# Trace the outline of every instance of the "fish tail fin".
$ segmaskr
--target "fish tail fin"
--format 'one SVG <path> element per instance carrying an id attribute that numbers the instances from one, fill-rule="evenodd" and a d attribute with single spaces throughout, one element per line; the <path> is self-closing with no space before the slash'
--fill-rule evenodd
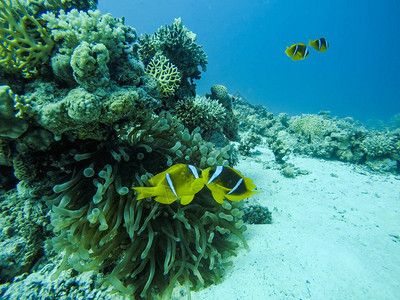
<path id="1" fill-rule="evenodd" d="M 309 41 L 307 45 L 310 46 L 312 46 L 312 42 L 314 42 L 310 39 L 307 40 Z"/>
<path id="2" fill-rule="evenodd" d="M 139 194 L 137 198 L 137 200 L 143 199 L 148 197 L 152 197 L 155 196 L 155 187 L 133 187 L 134 190 Z"/>

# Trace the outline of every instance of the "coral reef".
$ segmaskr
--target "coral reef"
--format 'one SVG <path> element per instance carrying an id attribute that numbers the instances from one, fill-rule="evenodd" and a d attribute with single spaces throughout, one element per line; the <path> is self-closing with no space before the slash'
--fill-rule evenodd
<path id="1" fill-rule="evenodd" d="M 238 148 L 239 153 L 246 156 L 250 156 L 252 151 L 254 148 L 262 143 L 262 139 L 261 136 L 257 135 L 253 132 L 247 132 L 249 133 L 245 133 L 241 136 L 243 136 L 242 140 Z"/>
<path id="2" fill-rule="evenodd" d="M 387 156 L 395 152 L 396 148 L 395 147 L 395 137 L 384 134 L 378 133 L 379 134 L 370 135 L 365 138 L 360 145 L 362 150 L 367 154 L 367 156 L 373 157 L 382 156 Z"/>
<path id="3" fill-rule="evenodd" d="M 398 173 L 400 169 L 400 137 L 397 131 L 388 131 L 386 127 L 384 131 L 369 131 L 360 123 L 351 118 L 342 118 L 332 117 L 329 111 L 323 111 L 315 115 L 309 114 L 304 114 L 300 116 L 289 117 L 285 114 L 280 114 L 275 117 L 263 107 L 254 106 L 245 100 L 241 95 L 237 94 L 233 103 L 233 110 L 239 121 L 240 134 L 244 137 L 254 135 L 265 139 L 273 152 L 283 174 L 288 177 L 293 177 L 306 173 L 306 171 L 298 170 L 294 167 L 287 164 L 287 159 L 292 153 L 296 153 L 328 159 L 334 159 L 359 164 L 365 164 L 375 171 Z M 244 138 L 239 148 L 244 155 L 248 154 L 246 142 Z"/>
<path id="4" fill-rule="evenodd" d="M 234 99 L 233 95 L 228 94 L 228 91 L 226 87 L 222 85 L 215 85 L 211 87 L 211 95 L 207 94 L 205 95 L 211 99 L 216 100 L 225 108 L 226 112 L 225 121 L 223 125 L 223 132 L 226 137 L 230 140 L 235 141 L 239 141 L 238 128 L 238 121 L 232 110 L 232 102 Z"/>
<path id="5" fill-rule="evenodd" d="M 214 149 L 210 143 L 203 142 L 198 132 L 190 133 L 168 114 L 143 124 L 117 129 L 118 140 L 114 140 L 112 144 L 104 142 L 90 151 L 86 145 L 86 153 L 73 152 L 69 168 L 73 174 L 60 176 L 69 179 L 54 186 L 54 194 L 46 198 L 46 203 L 52 207 L 50 218 L 56 237 L 51 241 L 57 251 L 65 251 L 63 261 L 51 278 L 55 278 L 65 269 L 71 267 L 80 272 L 92 270 L 111 270 L 106 280 L 121 292 L 149 298 L 157 290 L 163 294 L 170 294 L 177 279 L 189 289 L 196 289 L 218 282 L 224 265 L 223 254 L 220 249 L 229 249 L 233 251 L 238 245 L 224 238 L 231 232 L 244 241 L 241 234 L 245 229 L 240 220 L 242 212 L 228 203 L 221 205 L 215 203 L 206 190 L 198 195 L 189 206 L 184 207 L 177 203 L 162 205 L 150 199 L 137 200 L 131 186 L 142 186 L 151 175 L 145 170 L 157 172 L 159 167 L 180 162 L 192 163 L 203 167 L 227 164 L 227 149 L 220 151 Z"/>
<path id="6" fill-rule="evenodd" d="M 0 81 L 4 85 L 0 87 L 0 167 L 2 192 L 0 221 L 5 229 L 0 233 L 4 251 L 1 274 L 0 297 L 21 297 L 33 294 L 42 297 L 92 297 L 107 298 L 111 292 L 116 297 L 134 296 L 150 299 L 160 296 L 170 297 L 175 287 L 181 284 L 186 293 L 220 282 L 225 268 L 241 242 L 247 247 L 242 234 L 246 229 L 242 220 L 241 203 L 216 203 L 208 189 L 200 191 L 189 205 L 183 206 L 178 202 L 166 206 L 148 198 L 138 200 L 133 187 L 146 186 L 153 175 L 176 163 L 191 164 L 199 168 L 232 165 L 232 150 L 226 137 L 219 146 L 202 138 L 207 129 L 226 128 L 225 114 L 229 114 L 231 97 L 220 93 L 224 100 L 196 97 L 194 79 L 200 78 L 198 66 L 205 70 L 207 60 L 204 51 L 195 42 L 196 36 L 177 20 L 171 25 L 160 28 L 148 44 L 145 37 L 136 45 L 136 30 L 110 15 L 102 15 L 96 8 L 97 1 L 59 0 L 33 0 L 26 2 L 1 0 L 0 22 L 10 31 L 14 21 L 25 27 L 25 32 L 16 30 L 12 33 L 31 40 L 27 42 L 9 44 L 11 33 L 2 41 Z M 187 123 L 172 110 L 178 100 L 185 101 L 183 95 L 192 97 L 187 107 L 202 110 L 206 128 Z M 25 61 L 17 59 L 17 47 L 35 46 L 44 47 L 22 55 Z M 16 77 L 14 69 L 36 76 Z M 23 257 L 22 242 L 30 247 Z M 11 221 L 26 220 L 11 227 Z M 235 129 L 235 122 L 231 120 L 230 126 Z"/>
<path id="7" fill-rule="evenodd" d="M 123 20 L 115 19 L 110 14 L 103 15 L 97 10 L 81 11 L 74 9 L 66 13 L 62 10 L 57 14 L 51 11 L 41 16 L 47 21 L 46 27 L 50 30 L 51 36 L 56 43 L 56 50 L 51 59 L 51 65 L 54 73 L 59 80 L 67 81 L 73 88 L 73 82 L 76 81 L 75 85 L 83 82 L 85 86 L 91 88 L 91 83 L 95 83 L 96 87 L 106 87 L 109 82 L 109 77 L 117 81 L 121 80 L 120 70 L 128 67 L 134 71 L 138 69 L 138 64 L 135 59 L 131 45 L 134 43 L 137 37 L 135 29 L 124 25 Z M 85 76 L 95 76 L 95 79 L 90 79 Z M 87 71 L 83 66 L 87 63 Z M 144 72 L 139 70 L 136 73 Z M 96 57 L 98 53 L 100 57 Z"/>
<path id="8" fill-rule="evenodd" d="M 83 40 L 75 49 L 71 57 L 70 65 L 72 69 L 75 81 L 83 88 L 90 92 L 96 92 L 99 88 L 108 86 L 110 79 L 109 71 L 107 65 L 110 59 L 108 51 L 104 44 L 100 43 L 92 46 Z"/>
<path id="9" fill-rule="evenodd" d="M 0 257 L 0 283 L 9 282 L 16 276 L 29 271 L 35 262 L 43 255 L 42 244 L 45 239 L 44 232 L 48 221 L 43 203 L 30 195 L 19 195 L 14 190 L 0 195 L 0 248 L 2 249 Z"/>

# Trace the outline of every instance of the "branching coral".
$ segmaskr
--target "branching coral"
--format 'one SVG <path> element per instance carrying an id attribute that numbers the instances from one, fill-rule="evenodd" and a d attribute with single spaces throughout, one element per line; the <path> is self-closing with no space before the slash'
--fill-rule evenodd
<path id="1" fill-rule="evenodd" d="M 32 16 L 25 3 L 20 0 L 0 0 L 1 5 L 0 10 L 0 65 L 10 72 L 21 71 L 23 75 L 27 77 L 37 73 L 39 65 L 48 61 L 54 43 L 46 29 L 43 25 L 42 21 Z M 19 7 L 15 8 L 15 3 Z"/>
<path id="2" fill-rule="evenodd" d="M 218 130 L 222 131 L 222 126 L 225 122 L 226 110 L 217 100 L 212 100 L 206 97 L 196 95 L 195 99 L 189 98 L 178 101 L 176 107 L 177 116 L 182 123 L 191 130 L 197 127 L 200 127 L 202 131 L 214 130 Z"/>
<path id="3" fill-rule="evenodd" d="M 167 97 L 173 95 L 175 91 L 178 87 L 181 79 L 179 72 L 176 66 L 175 66 L 163 55 L 158 54 L 150 61 L 146 68 L 146 72 L 147 74 L 156 78 L 158 85 L 160 93 L 163 97 Z"/>
<path id="4" fill-rule="evenodd" d="M 139 54 L 142 61 L 147 65 L 157 52 L 161 52 L 161 54 L 166 56 L 173 64 L 177 66 L 182 76 L 182 80 L 185 81 L 189 78 L 191 80 L 200 78 L 200 72 L 197 66 L 201 66 L 202 70 L 206 72 L 207 56 L 200 46 L 195 43 L 196 35 L 184 26 L 180 18 L 174 20 L 173 24 L 160 27 L 157 32 L 150 36 L 146 34 L 137 41 L 140 43 Z"/>
<path id="5" fill-rule="evenodd" d="M 300 117 L 293 117 L 289 122 L 289 126 L 290 130 L 300 137 L 308 141 L 312 141 L 321 140 L 328 132 L 337 131 L 336 125 L 332 121 L 326 120 L 321 117 L 313 115 L 303 115 Z"/>
<path id="6" fill-rule="evenodd" d="M 371 135 L 367 137 L 363 140 L 361 144 L 361 148 L 368 156 L 372 157 L 383 156 L 387 156 L 394 152 L 395 148 L 395 138 L 385 134 L 374 134 L 376 135 Z"/>
<path id="7" fill-rule="evenodd" d="M 189 133 L 175 120 L 168 113 L 140 125 L 117 129 L 119 139 L 92 145 L 79 146 L 87 152 L 73 152 L 73 158 L 63 169 L 65 181 L 54 186 L 54 194 L 45 200 L 51 208 L 51 223 L 56 236 L 51 242 L 57 251 L 64 251 L 63 261 L 52 276 L 53 280 L 64 270 L 71 267 L 78 271 L 97 270 L 108 274 L 107 281 L 120 291 L 127 294 L 152 299 L 156 293 L 168 297 L 178 281 L 188 289 L 197 289 L 220 281 L 223 268 L 227 262 L 224 258 L 225 251 L 232 254 L 239 244 L 227 238 L 231 235 L 240 238 L 247 247 L 242 235 L 245 228 L 241 219 L 243 212 L 228 203 L 221 205 L 217 204 L 206 190 L 198 194 L 190 205 L 184 207 L 177 203 L 163 205 L 149 199 L 137 200 L 131 186 L 142 186 L 151 175 L 146 171 L 158 172 L 167 166 L 177 162 L 187 162 L 204 167 L 217 164 L 225 164 L 226 150 L 214 150 L 203 142 L 198 132 Z M 64 173 L 68 169 L 73 173 L 69 176 Z"/>

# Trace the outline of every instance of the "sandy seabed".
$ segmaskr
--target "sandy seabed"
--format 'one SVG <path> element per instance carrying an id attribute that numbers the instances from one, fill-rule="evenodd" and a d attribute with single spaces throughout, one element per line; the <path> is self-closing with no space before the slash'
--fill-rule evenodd
<path id="1" fill-rule="evenodd" d="M 296 156 L 291 157 L 288 162 L 310 173 L 292 178 L 285 178 L 277 168 L 269 167 L 274 164 L 273 153 L 263 148 L 258 148 L 257 155 L 251 158 L 241 159 L 236 168 L 246 176 L 252 178 L 262 193 L 253 195 L 250 204 L 257 204 L 268 207 L 272 212 L 273 224 L 249 225 L 245 234 L 250 250 L 241 249 L 233 261 L 234 266 L 228 270 L 222 283 L 191 294 L 194 300 L 212 299 L 225 300 L 294 299 L 400 299 L 400 177 L 395 175 L 370 173 L 366 168 L 341 162 Z"/>

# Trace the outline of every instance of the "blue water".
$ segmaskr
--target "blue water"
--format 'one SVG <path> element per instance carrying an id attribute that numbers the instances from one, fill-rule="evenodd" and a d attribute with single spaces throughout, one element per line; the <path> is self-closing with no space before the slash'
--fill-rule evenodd
<path id="1" fill-rule="evenodd" d="M 212 1 L 186 0 L 155 0 L 151 1 L 113 0 L 99 0 L 99 9 L 104 13 L 109 12 L 115 17 L 126 17 L 126 23 L 136 28 L 139 34 L 146 33 L 152 34 L 162 25 L 173 23 L 174 18 L 181 17 L 184 25 L 197 34 L 197 43 L 202 45 L 208 57 L 208 69 L 197 82 L 197 93 L 204 95 L 213 84 L 224 84 L 232 94 L 238 91 L 250 102 L 264 105 L 274 113 L 288 112 L 291 116 L 303 113 L 316 113 L 321 110 L 330 110 L 332 114 L 342 117 L 350 116 L 362 121 L 377 118 L 387 121 L 395 114 L 400 112 L 400 0 L 373 1 L 369 0 L 295 0 L 272 0 L 268 1 L 246 0 L 216 0 Z M 292 61 L 284 52 L 287 46 L 300 42 L 307 43 L 309 39 L 316 39 L 324 36 L 330 43 L 330 48 L 325 53 L 320 53 L 310 48 L 310 56 L 302 61 Z"/>

